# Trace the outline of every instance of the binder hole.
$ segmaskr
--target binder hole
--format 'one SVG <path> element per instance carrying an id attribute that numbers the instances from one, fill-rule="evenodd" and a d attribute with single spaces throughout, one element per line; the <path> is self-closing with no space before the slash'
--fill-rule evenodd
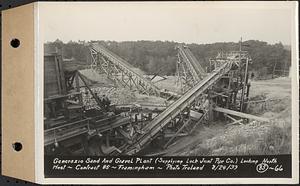
<path id="1" fill-rule="evenodd" d="M 14 142 L 16 143 L 12 143 L 14 144 L 12 145 L 14 150 L 18 152 L 22 150 L 22 144 L 19 142 Z"/>
<path id="2" fill-rule="evenodd" d="M 13 48 L 15 48 L 19 47 L 20 43 L 21 42 L 17 39 L 15 38 L 13 39 L 12 39 L 10 43 Z"/>

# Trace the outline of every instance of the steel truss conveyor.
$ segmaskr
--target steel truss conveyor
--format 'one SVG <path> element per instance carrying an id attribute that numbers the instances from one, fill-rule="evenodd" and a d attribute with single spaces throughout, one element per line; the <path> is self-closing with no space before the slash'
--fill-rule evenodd
<path id="1" fill-rule="evenodd" d="M 117 83 L 132 90 L 138 90 L 140 93 L 150 95 L 160 96 L 160 89 L 154 85 L 151 81 L 145 78 L 140 74 L 134 70 L 134 67 L 127 62 L 98 43 L 91 43 L 90 47 L 92 58 L 92 66 L 91 64 L 92 69 L 99 72 L 101 71 L 107 74 L 106 75 L 116 83 Z"/>
<path id="2" fill-rule="evenodd" d="M 185 46 L 182 48 L 186 55 L 189 60 L 189 61 L 197 73 L 198 76 L 201 77 L 205 76 L 205 74 L 206 74 L 204 69 L 202 67 L 198 61 L 187 46 Z"/>
<path id="3" fill-rule="evenodd" d="M 165 110 L 150 122 L 143 130 L 144 134 L 137 137 L 134 143 L 125 147 L 124 148 L 123 153 L 130 155 L 134 154 L 138 152 L 146 145 L 151 142 L 162 129 L 167 126 L 170 121 L 178 115 L 186 108 L 190 106 L 197 98 L 207 90 L 221 78 L 224 74 L 228 73 L 232 65 L 232 61 L 227 61 L 218 68 L 208 75 L 194 86 L 180 98 L 174 102 Z"/>
<path id="4" fill-rule="evenodd" d="M 198 61 L 192 53 L 187 46 L 181 45 L 179 45 L 176 47 L 178 51 L 177 74 L 180 82 L 181 80 L 182 87 L 182 91 L 184 92 L 195 85 L 196 84 L 203 79 L 206 75 L 206 73 L 204 69 L 203 69 Z"/>

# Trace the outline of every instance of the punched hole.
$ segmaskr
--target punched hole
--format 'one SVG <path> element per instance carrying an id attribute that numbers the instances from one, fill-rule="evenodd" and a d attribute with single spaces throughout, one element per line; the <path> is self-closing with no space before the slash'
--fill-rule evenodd
<path id="1" fill-rule="evenodd" d="M 14 150 L 18 152 L 22 150 L 22 144 L 20 142 L 16 142 L 12 144 Z"/>
<path id="2" fill-rule="evenodd" d="M 13 39 L 12 39 L 10 43 L 13 48 L 16 48 L 20 46 L 20 40 L 15 38 Z"/>

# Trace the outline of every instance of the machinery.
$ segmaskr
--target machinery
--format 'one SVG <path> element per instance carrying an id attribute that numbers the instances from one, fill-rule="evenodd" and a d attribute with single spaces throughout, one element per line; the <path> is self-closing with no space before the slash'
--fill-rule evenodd
<path id="1" fill-rule="evenodd" d="M 99 155 L 109 153 L 115 150 L 113 143 L 118 143 L 118 139 L 109 137 L 116 135 L 117 128 L 122 127 L 126 128 L 130 123 L 130 118 L 127 116 L 122 116 L 119 114 L 115 114 L 114 110 L 107 109 L 105 104 L 100 99 L 91 89 L 87 78 L 84 77 L 78 70 L 71 67 L 74 64 L 63 60 L 62 55 L 56 51 L 54 52 L 44 54 L 45 77 L 44 112 L 44 138 L 45 154 L 70 154 L 74 155 L 79 154 Z M 83 87 L 88 90 L 88 94 L 95 100 L 99 107 L 99 109 L 87 109 L 83 103 L 82 92 L 79 90 Z M 110 139 L 115 139 L 112 143 Z"/>
<path id="2" fill-rule="evenodd" d="M 130 64 L 98 43 L 91 43 L 89 47 L 91 52 L 92 58 L 91 68 L 98 73 L 104 73 L 119 86 L 128 88 L 129 90 L 143 94 L 159 96 L 168 99 L 172 98 L 173 102 L 169 106 L 147 105 L 113 105 L 105 104 L 102 99 L 93 91 L 92 82 L 75 68 L 71 68 L 72 63 L 68 63 L 59 52 L 45 53 L 45 118 L 44 122 L 45 132 L 45 150 L 46 154 L 115 155 L 122 154 L 131 155 L 139 153 L 150 144 L 159 141 L 161 148 L 167 148 L 176 138 L 191 134 L 198 125 L 209 123 L 210 121 L 227 118 L 233 122 L 242 123 L 244 118 L 258 120 L 266 122 L 267 119 L 244 113 L 247 108 L 247 102 L 249 98 L 248 67 L 251 59 L 247 52 L 242 50 L 225 53 L 220 53 L 214 58 L 210 58 L 210 65 L 205 70 L 193 55 L 186 45 L 178 45 L 176 48 L 178 52 L 177 75 L 182 87 L 182 96 L 169 91 L 161 90 L 148 79 L 134 70 Z M 96 107 L 87 107 L 84 103 L 85 96 L 95 100 Z"/>
<path id="3" fill-rule="evenodd" d="M 134 67 L 129 63 L 106 48 L 98 43 L 91 43 L 89 47 L 91 52 L 92 60 L 91 68 L 98 73 L 105 73 L 109 79 L 113 80 L 118 86 L 126 87 L 131 90 L 135 90 L 142 94 L 158 96 L 163 97 L 169 99 L 173 98 L 177 98 L 180 96 L 172 91 L 161 90 L 151 82 L 151 80 L 144 78 L 143 75 L 136 71 Z"/>

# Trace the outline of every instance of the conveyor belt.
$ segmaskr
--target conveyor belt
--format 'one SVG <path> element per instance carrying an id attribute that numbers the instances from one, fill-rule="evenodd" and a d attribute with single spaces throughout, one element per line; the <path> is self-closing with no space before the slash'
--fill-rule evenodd
<path id="1" fill-rule="evenodd" d="M 117 128 L 121 126 L 126 125 L 130 123 L 130 117 L 119 117 L 117 118 L 113 121 L 108 121 L 110 120 L 99 122 L 97 123 L 100 123 L 95 125 L 95 130 L 96 128 L 99 133 L 103 132 Z"/>
<path id="2" fill-rule="evenodd" d="M 144 91 L 149 94 L 156 95 L 160 95 L 160 89 L 153 84 L 150 80 L 146 79 L 140 74 L 134 70 L 133 71 L 134 67 L 123 59 L 118 56 L 107 49 L 98 43 L 92 43 L 91 45 L 91 49 L 96 53 L 106 57 L 114 66 L 114 69 L 116 69 L 129 79 L 132 83 L 132 86 L 134 86 L 139 90 Z"/>
<path id="3" fill-rule="evenodd" d="M 45 136 L 44 145 L 46 146 L 52 144 L 56 142 L 63 141 L 79 135 L 85 134 L 92 131 L 97 132 L 101 133 L 130 123 L 130 118 L 128 117 L 122 117 L 118 116 L 112 119 L 110 117 L 100 121 L 96 121 L 96 124 L 91 125 L 89 119 L 86 119 L 78 121 L 73 123 L 69 123 L 61 126 L 45 130 Z"/>
<path id="4" fill-rule="evenodd" d="M 183 46 L 179 45 L 178 47 L 180 56 L 181 56 L 183 61 L 188 69 L 187 69 L 191 74 L 194 82 L 196 82 L 200 81 L 200 78 L 194 67 L 191 62 L 190 62 L 188 57 L 183 48 Z"/>
<path id="5" fill-rule="evenodd" d="M 190 60 L 190 61 L 192 64 L 198 75 L 203 76 L 201 77 L 205 76 L 205 71 L 202 67 L 199 62 L 192 53 L 189 49 L 190 48 L 185 47 L 187 48 L 184 48 L 184 50 L 186 54 Z"/>
<path id="6" fill-rule="evenodd" d="M 96 51 L 96 52 L 100 52 L 103 55 L 109 58 L 114 62 L 122 64 L 122 66 L 124 66 L 129 69 L 130 69 L 130 70 L 134 68 L 132 65 L 117 55 L 110 51 L 108 49 L 101 45 L 97 43 L 92 43 L 92 49 Z M 138 72 L 133 72 L 136 73 Z M 137 74 L 140 75 L 142 74 Z"/>
<path id="7" fill-rule="evenodd" d="M 134 154 L 143 148 L 147 144 L 153 140 L 160 130 L 164 128 L 171 120 L 171 119 L 176 117 L 180 112 L 188 106 L 199 96 L 221 78 L 225 74 L 231 69 L 232 62 L 230 61 L 225 63 L 215 70 L 201 81 L 197 83 L 197 84 L 171 105 L 159 115 L 150 122 L 143 130 L 145 133 L 137 138 L 133 144 L 128 146 L 124 147 L 124 152 L 129 155 Z"/>
<path id="8" fill-rule="evenodd" d="M 49 129 L 45 130 L 44 133 L 44 145 L 46 146 L 54 143 L 57 142 L 72 138 L 73 137 L 86 133 L 89 131 L 89 121 L 88 119 L 84 119 L 84 120 L 77 121 L 72 123 L 64 124 L 64 125 Z"/>
<path id="9" fill-rule="evenodd" d="M 197 59 L 195 57 L 192 53 L 187 46 L 179 45 L 178 46 L 179 53 L 182 58 L 184 63 L 185 63 L 189 70 L 192 75 L 193 78 L 195 82 L 199 82 L 206 74 L 204 70 L 201 66 Z"/>

